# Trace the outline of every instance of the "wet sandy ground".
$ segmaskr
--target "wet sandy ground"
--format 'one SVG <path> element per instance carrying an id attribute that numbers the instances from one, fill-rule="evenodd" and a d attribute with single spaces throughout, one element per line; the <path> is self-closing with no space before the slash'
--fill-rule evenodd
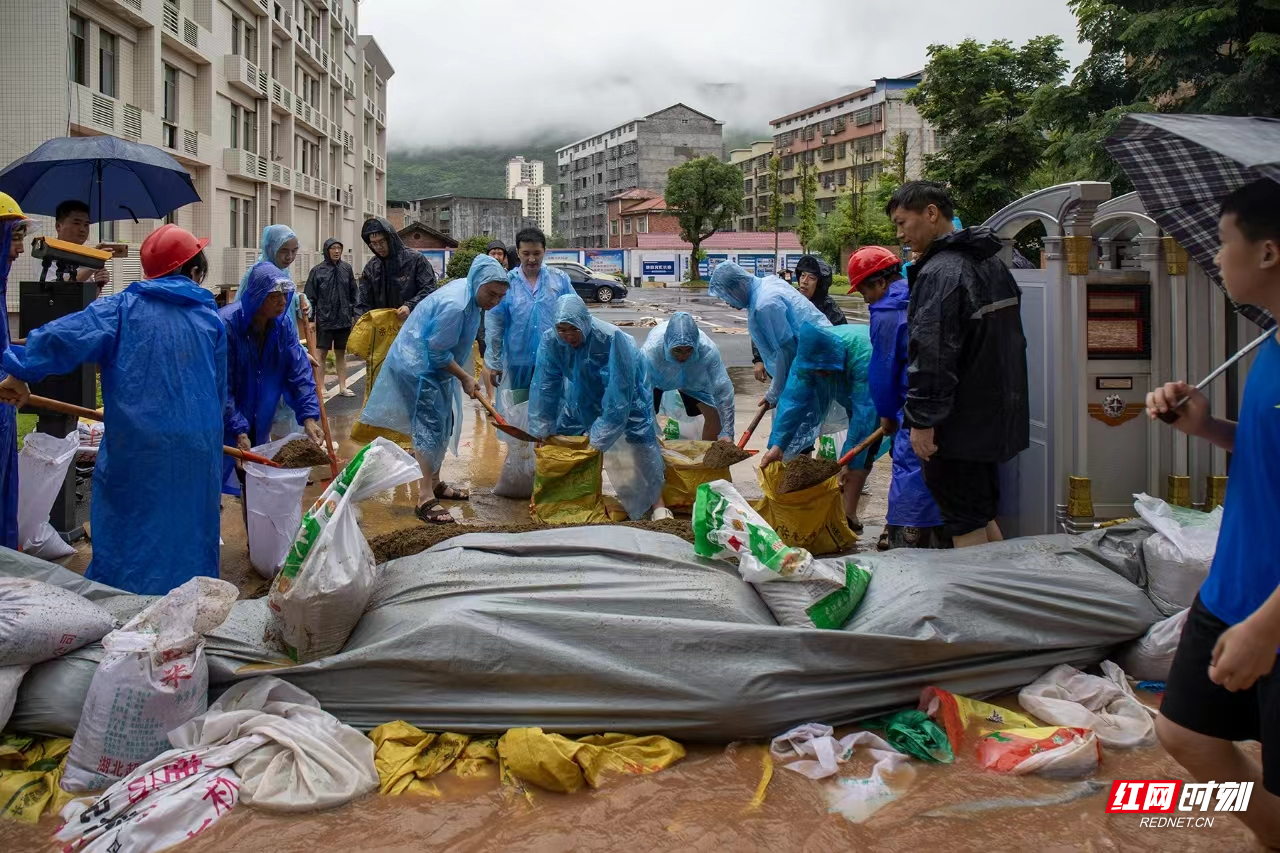
<path id="1" fill-rule="evenodd" d="M 243 806 L 179 849 L 188 853 L 447 850 L 654 850 L 905 851 L 909 850 L 1004 851 L 1242 851 L 1258 849 L 1237 821 L 1217 814 L 1211 828 L 1143 829 L 1137 816 L 1105 814 L 1106 792 L 1060 805 L 1036 805 L 1036 799 L 1056 796 L 1078 783 L 1000 776 L 978 768 L 970 742 L 951 766 L 916 765 L 918 776 L 900 797 L 860 826 L 828 810 L 823 793 L 833 782 L 816 782 L 777 767 L 762 806 L 748 809 L 759 782 L 767 744 L 689 745 L 689 757 L 666 771 L 647 777 L 611 778 L 603 789 L 566 796 L 534 790 L 530 800 L 502 788 L 496 778 L 460 779 L 447 773 L 436 780 L 440 798 L 369 796 L 339 809 L 307 815 L 271 815 Z M 445 460 L 445 480 L 473 489 L 471 501 L 447 504 L 462 526 L 526 522 L 528 504 L 491 495 L 505 450 L 476 404 L 465 405 L 461 454 Z M 225 498 L 222 519 L 222 576 L 253 596 L 267 587 L 250 566 L 238 501 Z M 1159 747 L 1127 752 L 1107 749 L 1096 779 L 1183 779 L 1186 774 Z M 367 537 L 415 525 L 413 487 L 404 487 L 362 505 L 362 526 Z M 875 465 L 861 514 L 868 528 L 858 549 L 872 548 L 885 514 L 889 469 L 887 457 Z M 56 818 L 48 816 L 35 827 L 6 822 L 0 832 L 2 851 L 51 850 Z M 331 398 L 328 407 L 340 458 L 347 459 L 359 448 L 346 437 L 360 406 L 357 399 Z M 750 420 L 763 389 L 745 367 L 732 367 L 740 432 Z M 1004 807 L 953 817 L 925 817 L 925 813 L 945 805 L 1007 800 Z M 759 497 L 754 459 L 733 467 L 733 479 L 747 498 Z M 867 776 L 872 763 L 862 756 L 842 769 L 842 776 Z M 91 544 L 85 542 L 67 565 L 82 572 L 90 556 Z M 319 495 L 327 469 L 317 468 L 307 496 Z M 764 450 L 768 417 L 747 447 Z M 1010 696 L 999 704 L 1017 707 Z M 351 386 L 362 396 L 360 381 Z"/>

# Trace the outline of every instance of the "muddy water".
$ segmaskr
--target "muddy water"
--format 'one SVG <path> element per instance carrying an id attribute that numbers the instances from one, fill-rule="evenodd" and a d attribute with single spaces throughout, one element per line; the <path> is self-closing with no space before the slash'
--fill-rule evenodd
<path id="1" fill-rule="evenodd" d="M 666 771 L 646 777 L 610 777 L 602 789 L 564 796 L 534 790 L 531 801 L 503 790 L 494 777 L 464 780 L 447 774 L 436 779 L 441 797 L 371 795 L 339 809 L 304 815 L 270 815 L 243 805 L 179 849 L 185 853 L 442 850 L 601 851 L 885 851 L 983 851 L 989 853 L 1036 851 L 1246 851 L 1252 849 L 1247 832 L 1235 821 L 1219 814 L 1211 827 L 1184 829 L 1140 828 L 1138 816 L 1105 814 L 1106 792 L 1057 806 L 1002 808 L 961 817 L 925 818 L 923 813 L 945 806 L 995 800 L 1025 800 L 1055 795 L 1078 783 L 994 775 L 978 768 L 969 748 L 952 766 L 927 766 L 914 761 L 918 776 L 900 797 L 859 826 L 827 810 L 823 794 L 832 782 L 815 782 L 778 766 L 759 809 L 748 808 L 760 780 L 764 745 L 738 744 L 726 747 L 692 746 L 686 759 Z M 1177 765 L 1157 749 L 1132 752 L 1107 751 L 1097 779 L 1183 778 Z M 57 820 L 46 817 L 37 827 L 6 823 L 4 850 L 47 850 Z M 871 762 L 860 757 L 842 769 L 842 776 L 867 776 Z"/>

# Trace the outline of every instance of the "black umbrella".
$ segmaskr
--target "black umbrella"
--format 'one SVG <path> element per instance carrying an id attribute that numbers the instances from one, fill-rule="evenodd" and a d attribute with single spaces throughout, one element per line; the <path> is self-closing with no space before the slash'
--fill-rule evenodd
<path id="1" fill-rule="evenodd" d="M 1213 259 L 1219 249 L 1218 226 L 1220 207 L 1225 194 L 1263 177 L 1280 182 L 1280 120 L 1265 118 L 1158 114 L 1146 113 L 1127 115 L 1104 147 L 1130 177 L 1149 215 L 1190 254 L 1220 288 L 1224 287 Z M 1236 304 L 1235 310 L 1266 329 L 1277 322 L 1268 312 L 1255 306 Z"/>

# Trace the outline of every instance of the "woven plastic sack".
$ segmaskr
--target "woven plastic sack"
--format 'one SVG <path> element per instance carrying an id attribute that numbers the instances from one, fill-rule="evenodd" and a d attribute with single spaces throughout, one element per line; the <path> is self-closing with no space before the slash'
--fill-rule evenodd
<path id="1" fill-rule="evenodd" d="M 678 390 L 666 390 L 662 396 L 657 419 L 661 437 L 669 441 L 680 440 L 701 440 L 705 421 L 704 416 L 690 417 L 687 413 L 683 400 Z"/>
<path id="2" fill-rule="evenodd" d="M 1148 592 L 1156 606 L 1167 616 L 1190 606 L 1208 574 L 1216 549 L 1216 544 L 1224 508 L 1218 507 L 1209 513 L 1172 505 L 1144 494 L 1135 495 L 1135 511 L 1157 531 L 1143 543 L 1143 552 L 1148 578 Z"/>
<path id="3" fill-rule="evenodd" d="M 0 577 L 0 667 L 35 664 L 57 657 L 103 638 L 113 628 L 114 622 L 110 614 L 100 606 L 71 591 L 32 579 Z"/>
<path id="4" fill-rule="evenodd" d="M 19 455 L 18 538 L 23 552 L 47 560 L 55 560 L 75 553 L 75 549 L 63 540 L 49 523 L 50 512 L 59 492 L 66 480 L 67 471 L 80 447 L 79 432 L 73 432 L 62 438 L 33 431 L 26 437 Z"/>
<path id="5" fill-rule="evenodd" d="M 506 445 L 506 456 L 496 485 L 493 490 L 494 495 L 515 499 L 529 499 L 532 495 L 536 466 L 534 445 L 499 432 L 498 436 Z M 527 392 L 522 392 L 523 402 L 515 403 L 513 393 L 499 388 L 498 395 L 500 402 L 499 407 L 509 425 L 528 431 L 528 405 Z"/>
<path id="6" fill-rule="evenodd" d="M 755 509 L 787 545 L 804 549 L 815 555 L 835 554 L 852 550 L 858 537 L 849 526 L 845 515 L 842 495 L 836 476 L 805 489 L 785 494 L 779 492 L 785 469 L 785 465 L 776 463 L 758 470 L 757 477 L 764 494 L 754 505 Z"/>
<path id="7" fill-rule="evenodd" d="M 551 436 L 544 446 L 536 449 L 536 465 L 531 506 L 533 516 L 544 523 L 576 525 L 608 522 L 609 516 L 603 498 L 603 456 L 589 446 L 589 438 L 585 436 Z"/>
<path id="8" fill-rule="evenodd" d="M 1168 676 L 1189 610 L 1183 610 L 1178 613 L 1153 625 L 1142 637 L 1123 647 L 1116 656 L 1116 662 L 1128 676 L 1138 681 L 1166 681 Z"/>
<path id="9" fill-rule="evenodd" d="M 1065 664 L 1059 665 L 1019 692 L 1019 703 L 1038 718 L 1055 725 L 1094 730 L 1102 744 L 1116 748 L 1152 747 L 1156 742 L 1156 734 L 1151 711 L 1137 699 L 1119 667 L 1111 661 L 1105 661 L 1100 665 L 1105 677 L 1089 675 Z"/>
<path id="10" fill-rule="evenodd" d="M 1058 779 L 1073 779 L 1090 775 L 1098 768 L 1101 758 L 1101 748 L 1094 732 L 1082 728 L 1050 726 L 1042 727 L 1002 730 L 989 733 L 982 737 L 977 748 L 979 763 L 988 770 L 1017 775 L 1035 774 Z"/>
<path id="11" fill-rule="evenodd" d="M 702 466 L 702 460 L 708 449 L 716 442 L 697 440 L 664 440 L 661 444 L 664 463 L 664 486 L 662 494 L 664 505 L 672 511 L 691 512 L 696 500 L 697 490 L 700 485 L 718 480 L 732 481 L 729 468 L 707 468 Z"/>
<path id="12" fill-rule="evenodd" d="M 245 464 L 246 486 L 247 531 L 251 565 L 264 579 L 272 579 L 286 558 L 301 521 L 303 495 L 312 469 L 306 468 L 277 468 L 249 461 Z M 271 459 L 288 442 L 299 439 L 308 440 L 304 433 L 292 433 L 284 438 L 251 449 L 253 453 Z"/>

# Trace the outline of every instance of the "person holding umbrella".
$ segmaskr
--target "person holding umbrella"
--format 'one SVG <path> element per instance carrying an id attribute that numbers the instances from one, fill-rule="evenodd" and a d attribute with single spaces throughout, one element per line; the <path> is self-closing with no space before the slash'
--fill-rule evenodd
<path id="1" fill-rule="evenodd" d="M 30 398 L 27 383 L 70 372 L 86 361 L 99 364 L 105 403 L 105 431 L 93 476 L 92 523 L 93 557 L 86 578 L 137 594 L 162 595 L 195 576 L 219 576 L 220 481 L 222 470 L 227 341 L 211 292 L 200 285 L 209 268 L 203 251 L 209 241 L 168 223 L 146 237 L 140 251 L 145 280 L 133 283 L 121 293 L 99 299 L 82 311 L 58 318 L 30 332 L 25 346 L 11 346 L 2 354 L 2 369 L 9 374 L 0 384 L 0 401 L 20 408 Z"/>
<path id="2" fill-rule="evenodd" d="M 16 550 L 19 546 L 17 517 L 18 509 L 18 478 L 16 409 L 6 406 L 0 413 L 0 545 Z M 7 299 L 7 279 L 13 263 L 24 251 L 23 242 L 31 222 L 10 196 L 0 192 L 0 299 Z M 9 348 L 8 323 L 3 323 L 0 332 L 0 352 Z"/>

